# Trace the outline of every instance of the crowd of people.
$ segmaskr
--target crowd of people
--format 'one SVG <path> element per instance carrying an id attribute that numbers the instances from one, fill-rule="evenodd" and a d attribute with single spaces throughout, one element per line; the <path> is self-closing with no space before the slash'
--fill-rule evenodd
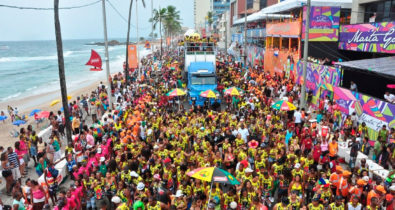
<path id="1" fill-rule="evenodd" d="M 72 116 L 73 139 L 67 145 L 61 144 L 64 137 L 64 118 L 62 112 L 48 116 L 52 126 L 52 133 L 49 139 L 41 139 L 31 127 L 21 129 L 19 139 L 13 148 L 0 148 L 2 168 L 8 194 L 14 198 L 11 208 L 21 210 L 26 208 L 35 209 L 92 209 L 142 210 L 167 209 L 273 209 L 278 210 L 291 209 L 330 210 L 393 209 L 395 192 L 395 160 L 394 145 L 387 140 L 395 137 L 395 131 L 384 127 L 371 152 L 369 148 L 366 125 L 358 123 L 354 116 L 350 116 L 343 122 L 339 112 L 329 98 L 323 99 L 317 108 L 297 109 L 293 111 L 283 111 L 272 108 L 272 104 L 279 99 L 298 105 L 301 88 L 291 80 L 279 75 L 270 75 L 258 66 L 247 70 L 224 55 L 219 55 L 217 65 L 218 88 L 219 92 L 228 87 L 237 87 L 242 93 L 239 97 L 221 94 L 222 106 L 213 110 L 211 106 L 172 106 L 166 95 L 172 88 L 180 87 L 182 69 L 170 67 L 176 62 L 182 63 L 182 57 L 175 52 L 169 51 L 163 55 L 162 65 L 153 65 L 153 59 L 144 60 L 143 75 L 137 76 L 137 70 L 126 77 L 120 73 L 112 77 L 111 94 L 102 84 L 89 96 L 83 96 L 68 106 Z M 201 167 L 216 167 L 226 170 L 239 181 L 240 185 L 212 183 L 189 177 L 186 173 Z M 356 161 L 358 151 L 373 155 L 377 162 L 392 170 L 386 180 L 374 175 L 364 159 Z M 58 181 L 59 172 L 54 166 L 65 158 L 67 162 L 68 178 L 74 181 L 70 186 L 63 186 Z M 23 179 L 26 173 L 26 164 L 32 157 L 37 174 L 44 177 L 44 183 L 29 179 Z M 350 164 L 344 163 L 344 159 L 338 156 L 338 141 L 347 141 L 351 150 Z M 116 102 L 109 106 L 107 98 L 110 93 Z M 82 115 L 92 115 L 92 124 L 87 121 Z M 160 79 L 152 77 L 153 72 L 160 72 Z"/>

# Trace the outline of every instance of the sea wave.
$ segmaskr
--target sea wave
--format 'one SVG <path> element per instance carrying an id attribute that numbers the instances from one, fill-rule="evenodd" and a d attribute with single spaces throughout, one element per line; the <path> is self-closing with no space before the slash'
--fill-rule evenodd
<path id="1" fill-rule="evenodd" d="M 0 58 L 0 63 L 13 62 L 23 62 L 34 61 L 51 60 L 55 60 L 57 59 L 57 55 L 52 55 L 50 56 L 42 56 L 24 57 L 4 57 Z M 65 56 L 63 57 L 68 57 L 72 55 L 73 53 L 73 51 L 65 51 L 63 55 Z"/>

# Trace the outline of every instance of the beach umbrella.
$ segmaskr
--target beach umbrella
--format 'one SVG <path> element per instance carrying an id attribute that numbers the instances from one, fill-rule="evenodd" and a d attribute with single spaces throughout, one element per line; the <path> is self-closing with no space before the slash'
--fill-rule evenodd
<path id="1" fill-rule="evenodd" d="M 239 185 L 240 183 L 235 177 L 225 170 L 215 167 L 205 167 L 201 168 L 198 168 L 194 170 L 187 173 L 187 175 L 193 178 L 199 179 L 203 181 L 212 182 L 222 183 L 234 185 Z"/>
<path id="2" fill-rule="evenodd" d="M 38 118 L 48 118 L 50 113 L 51 112 L 45 111 L 41 112 L 38 116 Z"/>
<path id="3" fill-rule="evenodd" d="M 194 170 L 187 173 L 188 176 L 204 181 L 211 182 L 211 184 L 208 202 L 210 201 L 212 188 L 214 182 L 219 183 L 224 183 L 234 185 L 240 185 L 240 183 L 233 175 L 226 171 L 222 169 L 215 167 L 204 167 L 202 168 L 198 168 Z"/>
<path id="4" fill-rule="evenodd" d="M 58 99 L 54 100 L 50 103 L 50 106 L 53 106 L 60 102 L 60 100 Z"/>
<path id="5" fill-rule="evenodd" d="M 67 96 L 67 99 L 70 100 L 71 100 L 72 96 Z"/>
<path id="6" fill-rule="evenodd" d="M 18 120 L 16 121 L 15 121 L 11 124 L 15 125 L 20 126 L 18 125 L 24 124 L 27 122 L 23 120 Z"/>
<path id="7" fill-rule="evenodd" d="M 37 113 L 42 111 L 39 109 L 34 109 L 34 111 L 33 109 L 29 115 L 29 116 L 33 116 Z"/>
<path id="8" fill-rule="evenodd" d="M 169 96 L 181 96 L 186 95 L 186 92 L 181 89 L 177 88 L 172 90 L 165 95 Z"/>
<path id="9" fill-rule="evenodd" d="M 274 105 L 273 103 L 272 108 L 279 110 L 288 111 L 295 110 L 296 108 L 293 104 L 289 102 L 284 100 L 279 100 L 281 101 L 277 101 Z"/>
<path id="10" fill-rule="evenodd" d="M 237 96 L 242 95 L 240 94 L 241 90 L 240 92 L 236 87 L 231 87 L 229 88 L 224 90 L 224 94 L 226 95 Z"/>
<path id="11" fill-rule="evenodd" d="M 215 98 L 217 97 L 215 92 L 213 90 L 209 89 L 210 90 L 202 91 L 200 94 L 201 97 L 210 98 Z"/>
<path id="12" fill-rule="evenodd" d="M 8 118 L 6 117 L 8 116 L 0 116 L 0 121 L 2 121 Z"/>

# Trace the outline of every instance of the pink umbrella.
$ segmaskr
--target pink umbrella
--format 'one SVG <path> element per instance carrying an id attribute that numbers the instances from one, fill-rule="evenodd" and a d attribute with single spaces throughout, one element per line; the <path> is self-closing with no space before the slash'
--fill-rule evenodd
<path id="1" fill-rule="evenodd" d="M 45 111 L 41 112 L 38 116 L 38 118 L 48 118 L 50 113 L 51 112 Z"/>
<path id="2" fill-rule="evenodd" d="M 395 84 L 389 84 L 388 83 L 387 88 L 394 89 L 395 89 Z"/>

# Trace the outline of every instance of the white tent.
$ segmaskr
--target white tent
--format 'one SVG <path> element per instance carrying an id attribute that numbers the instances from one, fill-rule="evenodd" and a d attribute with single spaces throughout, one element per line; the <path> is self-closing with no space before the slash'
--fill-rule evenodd
<path id="1" fill-rule="evenodd" d="M 185 32 L 184 37 L 187 36 L 189 36 L 193 34 L 194 33 L 196 33 L 195 29 L 189 29 Z"/>

